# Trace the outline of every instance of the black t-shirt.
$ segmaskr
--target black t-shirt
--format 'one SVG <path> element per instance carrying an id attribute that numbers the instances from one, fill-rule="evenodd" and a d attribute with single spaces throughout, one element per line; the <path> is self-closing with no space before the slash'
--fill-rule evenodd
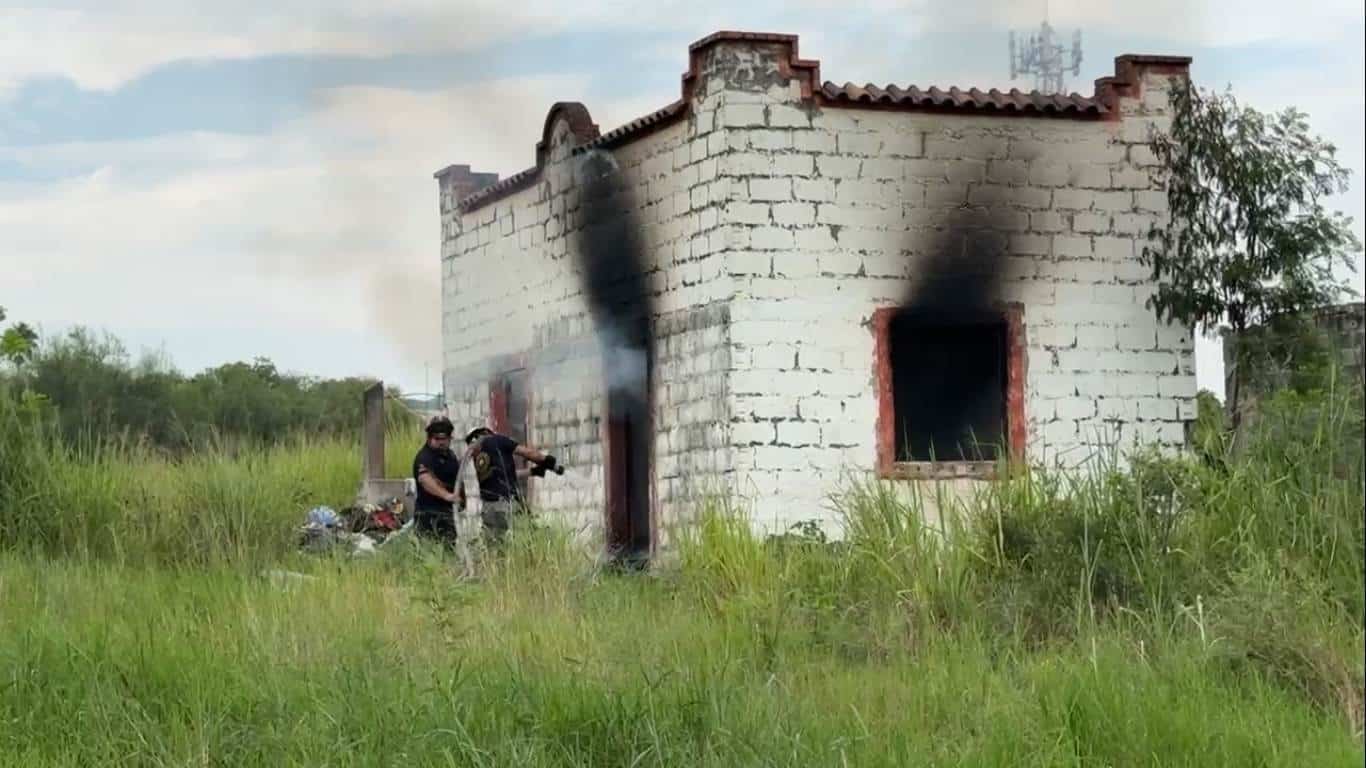
<path id="1" fill-rule="evenodd" d="M 479 441 L 480 451 L 474 458 L 475 470 L 479 481 L 481 500 L 488 501 L 520 500 L 520 489 L 517 483 L 515 457 L 514 451 L 518 445 L 516 441 L 503 435 L 495 434 L 484 437 Z"/>
<path id="2" fill-rule="evenodd" d="M 423 468 L 432 474 L 443 488 L 454 493 L 459 472 L 459 460 L 455 453 L 449 450 L 437 450 L 427 444 L 416 454 L 413 464 L 413 477 L 417 485 L 414 508 L 419 511 L 446 512 L 451 511 L 451 504 L 429 493 L 422 485 L 418 478 Z"/>

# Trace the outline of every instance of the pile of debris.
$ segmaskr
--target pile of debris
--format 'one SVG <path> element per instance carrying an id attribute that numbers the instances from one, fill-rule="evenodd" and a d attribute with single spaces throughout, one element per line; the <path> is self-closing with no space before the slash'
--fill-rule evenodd
<path id="1" fill-rule="evenodd" d="M 373 553 L 391 539 L 411 526 L 412 521 L 407 517 L 402 499 L 395 497 L 381 504 L 357 504 L 345 508 L 339 513 L 327 506 L 318 506 L 308 512 L 306 522 L 298 529 L 300 549 L 317 553 L 332 551 L 339 547 L 349 547 L 354 555 Z"/>

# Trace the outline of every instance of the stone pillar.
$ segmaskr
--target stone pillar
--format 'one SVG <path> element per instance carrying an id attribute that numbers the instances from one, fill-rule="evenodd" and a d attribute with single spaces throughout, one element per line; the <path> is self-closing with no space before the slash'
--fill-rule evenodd
<path id="1" fill-rule="evenodd" d="M 382 382 L 378 382 L 363 392 L 363 429 L 362 434 L 363 458 L 362 477 L 366 481 L 384 478 L 385 453 L 384 387 Z"/>

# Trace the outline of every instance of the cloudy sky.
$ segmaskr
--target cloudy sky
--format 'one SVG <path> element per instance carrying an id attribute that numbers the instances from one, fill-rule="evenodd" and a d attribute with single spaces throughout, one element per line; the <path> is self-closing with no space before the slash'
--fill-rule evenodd
<path id="1" fill-rule="evenodd" d="M 1089 94 L 1091 79 L 1110 72 L 1114 55 L 1127 52 L 1192 54 L 1194 76 L 1206 86 L 1231 85 L 1242 99 L 1266 110 L 1299 105 L 1355 174 L 1354 190 L 1334 203 L 1359 220 L 1363 210 L 1363 6 L 1361 0 L 1148 0 L 1142 3 L 1056 0 L 879 0 L 854 11 L 834 0 L 757 1 L 744 11 L 706 0 L 646 4 L 596 0 L 566 3 L 477 0 L 240 0 L 233 2 L 63 0 L 35 3 L 0 0 L 0 304 L 50 335 L 76 324 L 107 330 L 126 340 L 132 352 L 161 351 L 184 371 L 264 355 L 286 369 L 321 375 L 370 374 L 417 392 L 440 365 L 436 169 L 456 161 L 508 175 L 529 165 L 546 109 L 555 100 L 582 100 L 604 130 L 675 100 L 689 42 L 721 28 L 800 34 L 803 55 L 820 59 L 828 80 L 1008 88 L 1007 29 L 1034 26 L 1046 14 L 1065 33 L 1083 29 L 1086 54 L 1081 73 L 1068 86 Z M 1217 350 L 1203 346 L 1201 385 L 1218 387 Z"/>

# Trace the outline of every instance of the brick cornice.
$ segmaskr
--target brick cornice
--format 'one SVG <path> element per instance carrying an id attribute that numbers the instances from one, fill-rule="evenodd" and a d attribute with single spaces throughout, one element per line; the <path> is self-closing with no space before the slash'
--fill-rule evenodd
<path id="1" fill-rule="evenodd" d="M 1150 55 L 1140 54 L 1123 54 L 1114 59 L 1114 75 L 1099 78 L 1094 81 L 1094 98 L 1106 106 L 1112 116 L 1117 119 L 1120 113 L 1119 102 L 1124 98 L 1137 99 L 1142 98 L 1142 86 L 1145 73 L 1163 74 L 1176 77 L 1188 77 L 1192 58 L 1184 56 Z"/>
<path id="2" fill-rule="evenodd" d="M 542 139 L 536 144 L 536 166 L 543 169 L 548 159 L 552 134 L 556 120 L 564 119 L 576 145 L 591 142 L 600 136 L 598 125 L 592 119 L 585 105 L 579 102 L 556 102 L 549 111 L 543 126 Z"/>
<path id="3" fill-rule="evenodd" d="M 811 99 L 820 87 L 820 60 L 806 60 L 799 57 L 799 40 L 797 35 L 789 34 L 730 31 L 718 31 L 689 45 L 689 69 L 682 77 L 682 101 L 691 104 L 696 86 L 700 79 L 701 69 L 705 51 L 721 43 L 729 42 L 776 43 L 787 48 L 786 54 L 778 58 L 779 73 L 790 79 L 798 79 L 801 84 L 803 100 Z"/>

